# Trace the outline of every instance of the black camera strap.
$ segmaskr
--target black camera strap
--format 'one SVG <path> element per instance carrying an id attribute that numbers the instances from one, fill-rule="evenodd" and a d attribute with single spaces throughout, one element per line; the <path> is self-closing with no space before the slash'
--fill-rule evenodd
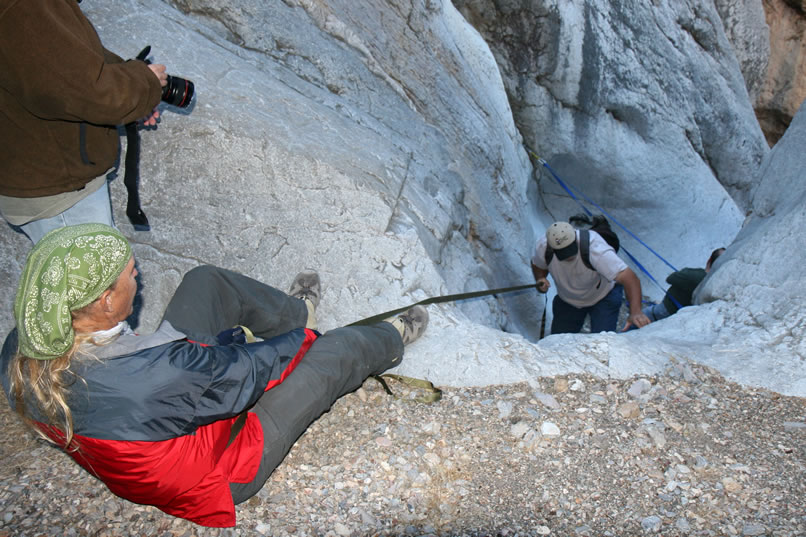
<path id="1" fill-rule="evenodd" d="M 150 231 L 150 225 L 147 218 L 140 205 L 139 190 L 140 139 L 136 121 L 125 125 L 125 130 L 127 141 L 127 148 L 125 162 L 124 184 L 128 194 L 126 214 L 136 231 Z M 136 57 L 137 60 L 143 61 L 148 65 L 147 57 L 150 51 L 150 46 L 146 46 Z"/>
<path id="2" fill-rule="evenodd" d="M 125 124 L 125 129 L 127 140 L 127 147 L 125 161 L 125 168 L 124 181 L 128 194 L 127 207 L 126 214 L 136 231 L 150 231 L 150 225 L 147 218 L 140 205 L 139 190 L 139 173 L 140 139 L 136 122 Z"/>

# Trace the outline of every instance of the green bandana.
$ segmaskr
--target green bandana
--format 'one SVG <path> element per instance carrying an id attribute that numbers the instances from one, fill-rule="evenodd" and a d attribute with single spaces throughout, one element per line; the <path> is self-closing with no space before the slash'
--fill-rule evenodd
<path id="1" fill-rule="evenodd" d="M 34 247 L 28 256 L 20 281 L 14 305 L 14 312 L 18 333 L 20 353 L 31 358 L 46 360 L 53 359 L 63 355 L 72 347 L 74 340 L 71 312 L 90 304 L 115 282 L 132 256 L 131 248 L 127 240 L 115 229 L 107 225 L 90 223 L 66 227 L 49 232 Z"/>

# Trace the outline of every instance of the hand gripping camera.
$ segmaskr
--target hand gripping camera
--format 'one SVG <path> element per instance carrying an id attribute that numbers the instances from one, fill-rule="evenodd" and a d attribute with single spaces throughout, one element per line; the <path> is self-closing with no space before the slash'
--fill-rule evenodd
<path id="1" fill-rule="evenodd" d="M 193 82 L 189 80 L 175 76 L 167 75 L 167 83 L 162 89 L 161 101 L 182 108 L 189 106 L 194 95 L 195 87 Z M 151 50 L 150 46 L 146 46 L 135 58 L 148 64 L 152 63 L 146 58 Z"/>

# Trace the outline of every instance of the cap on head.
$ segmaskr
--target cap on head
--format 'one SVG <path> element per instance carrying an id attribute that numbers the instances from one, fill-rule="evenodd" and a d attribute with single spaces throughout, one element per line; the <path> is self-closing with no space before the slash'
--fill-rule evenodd
<path id="1" fill-rule="evenodd" d="M 14 315 L 17 327 L 20 353 L 31 358 L 47 360 L 62 356 L 72 347 L 75 335 L 72 326 L 72 312 L 93 302 L 118 279 L 133 253 L 126 238 L 117 230 L 105 224 L 90 223 L 70 226 L 54 230 L 45 235 L 33 248 L 29 254 L 21 276 L 14 305 Z"/>
<path id="2" fill-rule="evenodd" d="M 547 246 L 553 249 L 558 259 L 563 260 L 570 258 L 578 252 L 575 229 L 570 223 L 564 222 L 556 222 L 549 226 L 546 232 Z"/>

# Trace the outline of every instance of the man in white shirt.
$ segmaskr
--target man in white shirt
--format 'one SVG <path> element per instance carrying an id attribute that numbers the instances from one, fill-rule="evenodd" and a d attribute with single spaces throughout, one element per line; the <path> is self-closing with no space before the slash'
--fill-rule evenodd
<path id="1" fill-rule="evenodd" d="M 613 248 L 596 231 L 589 231 L 589 257 L 590 269 L 583 261 L 579 246 L 579 233 L 570 223 L 556 222 L 547 229 L 545 236 L 538 241 L 531 263 L 539 292 L 546 293 L 551 285 L 546 276 L 551 275 L 557 287 L 557 292 L 552 305 L 553 317 L 551 333 L 579 333 L 588 314 L 591 319 L 591 332 L 616 331 L 619 311 L 625 292 L 630 306 L 630 313 L 624 331 L 633 326 L 640 328 L 651 322 L 641 310 L 641 284 L 634 272 L 618 256 Z M 547 255 L 547 248 L 552 251 Z"/>

